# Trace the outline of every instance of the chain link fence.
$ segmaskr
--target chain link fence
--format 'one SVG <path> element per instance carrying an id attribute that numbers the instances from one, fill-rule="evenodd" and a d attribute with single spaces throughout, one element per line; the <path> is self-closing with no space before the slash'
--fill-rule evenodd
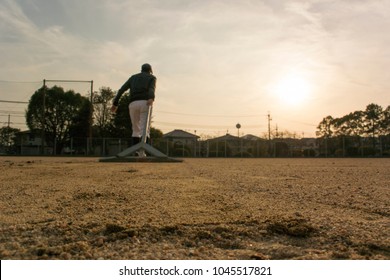
<path id="1" fill-rule="evenodd" d="M 289 139 L 277 139 L 267 140 L 263 139 L 251 140 L 240 138 L 229 140 L 210 139 L 206 140 L 174 138 L 168 138 L 152 139 L 150 144 L 155 148 L 170 157 L 224 157 L 228 158 L 237 157 L 247 158 L 254 157 L 375 157 L 390 157 L 390 135 L 374 138 L 351 137 L 315 138 Z M 55 143 L 52 145 L 43 144 L 40 138 L 33 135 L 22 134 L 17 137 L 12 145 L 0 145 L 0 154 L 5 155 L 48 155 L 93 156 L 102 157 L 115 155 L 131 146 L 131 140 L 123 138 L 70 138 L 61 148 Z"/>

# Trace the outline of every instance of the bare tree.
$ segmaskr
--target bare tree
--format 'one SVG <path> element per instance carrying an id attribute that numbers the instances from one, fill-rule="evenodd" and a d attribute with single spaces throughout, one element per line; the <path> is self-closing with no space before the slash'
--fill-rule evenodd
<path id="1" fill-rule="evenodd" d="M 93 104 L 94 106 L 94 119 L 95 125 L 98 131 L 98 133 L 101 137 L 108 136 L 112 121 L 112 114 L 110 113 L 111 101 L 115 95 L 115 92 L 111 88 L 107 87 L 101 87 L 98 92 L 94 94 Z"/>

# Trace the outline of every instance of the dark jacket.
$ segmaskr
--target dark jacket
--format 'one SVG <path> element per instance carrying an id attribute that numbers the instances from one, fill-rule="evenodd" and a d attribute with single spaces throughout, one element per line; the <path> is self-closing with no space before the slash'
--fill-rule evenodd
<path id="1" fill-rule="evenodd" d="M 113 101 L 114 106 L 118 106 L 119 100 L 125 91 L 130 90 L 130 103 L 137 100 L 147 100 L 155 98 L 156 78 L 155 76 L 149 73 L 145 72 L 141 72 L 130 77 L 123 85 L 118 91 Z"/>

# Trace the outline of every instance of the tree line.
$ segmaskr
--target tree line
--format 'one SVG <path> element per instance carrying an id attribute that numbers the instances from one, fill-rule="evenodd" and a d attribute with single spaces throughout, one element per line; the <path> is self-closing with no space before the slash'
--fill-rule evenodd
<path id="1" fill-rule="evenodd" d="M 93 94 L 92 99 L 72 90 L 65 91 L 62 87 L 54 86 L 50 88 L 46 86 L 37 90 L 30 98 L 26 112 L 26 123 L 30 131 L 43 134 L 46 144 L 56 148 L 55 154 L 59 153 L 68 145 L 71 138 L 84 140 L 92 134 L 94 138 L 131 138 L 132 129 L 128 111 L 129 95 L 124 95 L 119 105 L 118 114 L 110 113 L 111 102 L 116 93 L 110 87 L 103 87 Z M 390 137 L 390 105 L 385 109 L 379 105 L 371 103 L 364 110 L 356 111 L 338 118 L 327 116 L 318 124 L 316 134 L 318 139 L 328 155 L 334 153 L 342 147 L 344 156 L 359 153 L 356 149 L 361 149 L 368 144 L 363 142 L 362 138 L 371 138 L 371 149 L 377 149 L 378 141 L 381 137 L 386 141 L 386 137 Z M 20 130 L 4 126 L 0 131 L 0 146 L 9 146 Z M 158 129 L 151 127 L 151 134 L 154 139 L 162 137 L 162 132 Z"/>
<path id="2" fill-rule="evenodd" d="M 316 134 L 323 146 L 322 149 L 326 149 L 325 153 L 332 155 L 337 155 L 340 153 L 345 156 L 359 156 L 374 155 L 378 154 L 378 149 L 389 149 L 390 127 L 390 106 L 384 109 L 382 106 L 372 103 L 367 105 L 365 110 L 358 110 L 338 118 L 334 118 L 330 116 L 325 117 L 319 124 L 317 128 Z"/>

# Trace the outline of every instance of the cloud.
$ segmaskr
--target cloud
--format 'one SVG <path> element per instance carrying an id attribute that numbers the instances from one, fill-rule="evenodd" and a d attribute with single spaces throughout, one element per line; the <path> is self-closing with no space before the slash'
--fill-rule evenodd
<path id="1" fill-rule="evenodd" d="M 96 80 L 96 86 L 108 86 L 116 89 L 145 62 L 151 63 L 158 78 L 158 104 L 167 111 L 181 110 L 195 113 L 200 108 L 206 112 L 230 112 L 238 115 L 249 112 L 274 112 L 291 113 L 294 109 L 275 103 L 268 89 L 291 72 L 300 73 L 312 84 L 313 89 L 311 116 L 329 114 L 331 104 L 338 100 L 340 108 L 349 108 L 355 105 L 346 99 L 352 96 L 358 102 L 368 104 L 370 89 L 379 97 L 389 88 L 389 50 L 390 36 L 385 27 L 390 25 L 388 14 L 390 2 L 385 0 L 363 1 L 304 0 L 300 1 L 262 0 L 194 1 L 170 0 L 166 1 L 90 0 L 49 1 L 39 0 L 22 1 L 0 0 L 0 52 L 8 54 L 2 57 L 1 78 L 8 80 L 40 80 L 44 78 L 79 79 Z"/>
<path id="2" fill-rule="evenodd" d="M 4 68 L 1 71 L 2 77 L 12 79 L 11 76 L 17 76 L 26 71 L 35 78 L 56 75 L 64 77 L 73 72 L 81 75 L 82 67 L 96 63 L 98 63 L 98 59 L 93 59 L 94 55 L 88 56 L 92 52 L 99 52 L 99 49 L 107 47 L 105 44 L 100 45 L 95 41 L 91 41 L 77 35 L 68 33 L 63 26 L 55 25 L 49 25 L 44 28 L 40 28 L 24 14 L 23 10 L 13 1 L 4 1 L 1 5 L 0 18 L 3 23 L 0 27 L 2 34 L 6 34 L 1 37 L 1 46 L 2 52 L 8 55 L 4 57 L 3 64 Z M 108 52 L 100 51 L 103 54 Z"/>

